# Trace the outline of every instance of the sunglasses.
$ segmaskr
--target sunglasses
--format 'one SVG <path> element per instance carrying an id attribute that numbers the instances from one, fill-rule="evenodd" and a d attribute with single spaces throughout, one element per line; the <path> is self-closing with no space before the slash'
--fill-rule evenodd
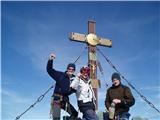
<path id="1" fill-rule="evenodd" d="M 85 70 L 85 67 L 82 71 L 82 73 L 86 73 L 89 74 L 90 73 L 90 69 L 86 68 Z"/>

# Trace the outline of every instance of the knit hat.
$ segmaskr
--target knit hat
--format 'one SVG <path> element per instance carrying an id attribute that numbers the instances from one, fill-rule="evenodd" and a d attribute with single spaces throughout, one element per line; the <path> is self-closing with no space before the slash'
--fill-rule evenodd
<path id="1" fill-rule="evenodd" d="M 111 78 L 113 82 L 114 79 L 121 80 L 121 78 L 119 74 L 117 73 L 113 73 Z"/>
<path id="2" fill-rule="evenodd" d="M 76 67 L 74 63 L 69 63 L 67 67 L 68 70 L 70 66 L 71 67 L 74 68 L 75 71 Z"/>

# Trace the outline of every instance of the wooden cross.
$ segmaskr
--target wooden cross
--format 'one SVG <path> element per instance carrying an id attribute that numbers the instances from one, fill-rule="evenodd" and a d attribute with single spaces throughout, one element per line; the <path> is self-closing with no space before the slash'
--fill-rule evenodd
<path id="1" fill-rule="evenodd" d="M 92 86 L 95 94 L 96 99 L 95 103 L 96 101 L 96 110 L 98 110 L 98 90 L 97 90 L 99 87 L 99 83 L 100 83 L 98 79 L 97 78 L 97 64 L 96 47 L 98 45 L 110 47 L 112 46 L 112 41 L 108 39 L 98 37 L 96 34 L 95 30 L 96 22 L 94 21 L 88 21 L 88 33 L 87 35 L 78 33 L 71 32 L 69 36 L 69 39 L 73 41 L 82 42 L 87 43 L 88 47 L 88 63 L 90 70 L 90 77 Z"/>

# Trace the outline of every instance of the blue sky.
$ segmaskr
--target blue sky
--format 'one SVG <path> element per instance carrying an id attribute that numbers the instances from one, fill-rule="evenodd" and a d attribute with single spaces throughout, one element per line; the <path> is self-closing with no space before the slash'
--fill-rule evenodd
<path id="1" fill-rule="evenodd" d="M 2 107 L 2 120 L 12 120 L 21 113 L 28 107 L 36 101 L 38 97 L 50 87 L 55 82 L 49 76 L 46 71 L 46 64 L 50 53 L 54 52 L 57 57 L 54 63 L 55 68 L 58 70 L 65 71 L 68 63 L 74 61 L 84 49 L 86 45 L 85 43 L 71 42 L 68 38 L 68 34 L 71 32 L 76 32 L 84 34 L 87 34 L 87 20 L 96 20 L 96 32 L 98 36 L 111 39 L 113 43 L 113 48 L 99 47 L 104 54 L 110 58 L 110 59 L 124 76 L 150 101 L 160 110 L 160 58 L 159 34 L 160 26 L 159 18 L 160 14 L 160 2 L 111 2 L 107 1 L 101 2 L 44 2 L 2 2 L 1 7 L 1 45 L 2 69 L 1 73 L 2 77 L 1 83 Z M 133 89 L 132 92 L 136 99 L 136 104 L 131 108 L 130 112 L 132 116 L 140 116 L 148 118 L 150 120 L 156 120 L 160 119 L 160 114 L 143 101 Z M 52 95 L 52 91 L 50 91 L 43 100 L 21 118 L 23 120 L 29 120 L 38 119 L 45 120 L 49 119 L 50 97 Z M 100 54 L 97 53 L 98 58 L 102 65 L 103 65 L 105 80 L 98 71 L 98 77 L 101 81 L 102 86 L 99 90 L 99 111 L 105 111 L 104 102 L 107 87 L 106 89 L 105 83 L 111 84 L 110 76 L 114 71 Z M 87 49 L 77 63 L 77 73 L 82 65 L 86 65 L 87 61 Z M 72 103 L 76 105 L 76 98 L 72 94 L 71 99 Z M 126 81 L 122 81 L 123 84 L 127 85 Z"/>

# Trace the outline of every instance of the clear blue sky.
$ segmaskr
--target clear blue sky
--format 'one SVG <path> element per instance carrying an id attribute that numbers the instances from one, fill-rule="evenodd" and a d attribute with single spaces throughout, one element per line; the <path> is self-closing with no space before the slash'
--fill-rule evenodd
<path id="1" fill-rule="evenodd" d="M 12 120 L 37 100 L 38 96 L 47 90 L 55 82 L 49 76 L 46 71 L 46 64 L 50 53 L 54 52 L 57 57 L 54 63 L 55 68 L 58 70 L 65 71 L 68 63 L 74 61 L 87 44 L 72 42 L 68 39 L 68 34 L 71 32 L 75 32 L 87 34 L 87 20 L 96 20 L 96 31 L 97 35 L 106 38 L 112 39 L 113 44 L 113 48 L 99 47 L 105 55 L 109 57 L 110 59 L 124 76 L 150 101 L 160 110 L 160 49 L 159 43 L 160 19 L 159 20 L 160 12 L 160 2 L 111 2 L 107 1 L 105 2 L 2 2 L 1 7 L 1 33 L 2 39 L 1 43 L 2 47 L 2 79 L 1 83 L 2 87 L 2 120 Z M 134 90 L 131 90 L 136 99 L 136 104 L 131 108 L 130 113 L 134 116 L 140 116 L 148 118 L 150 120 L 156 120 L 160 119 L 160 114 L 152 108 L 140 98 Z M 22 120 L 27 119 L 27 120 L 36 119 L 46 120 L 49 118 L 50 100 L 50 96 L 52 95 L 52 91 L 50 91 L 43 100 L 21 118 Z M 102 65 L 105 72 L 105 80 L 98 72 L 98 76 L 101 80 L 102 86 L 99 90 L 99 110 L 105 111 L 104 102 L 107 87 L 106 89 L 105 83 L 111 84 L 110 76 L 114 71 L 108 64 L 102 56 L 98 52 L 98 58 Z M 77 63 L 77 73 L 81 66 L 87 64 L 87 50 L 85 52 Z M 76 100 L 73 94 L 71 100 L 76 106 Z M 122 81 L 123 84 L 127 85 L 126 81 Z"/>

